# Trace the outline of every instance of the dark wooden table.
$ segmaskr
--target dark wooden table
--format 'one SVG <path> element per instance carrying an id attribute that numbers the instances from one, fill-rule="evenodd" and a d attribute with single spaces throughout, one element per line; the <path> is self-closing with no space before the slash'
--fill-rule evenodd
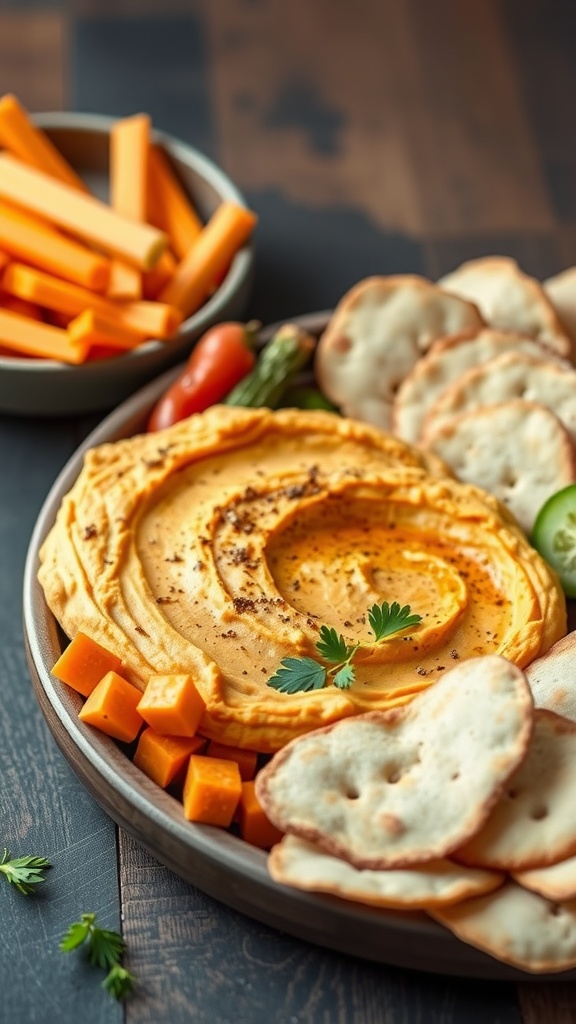
<path id="1" fill-rule="evenodd" d="M 470 256 L 509 253 L 529 272 L 542 278 L 576 262 L 576 10 L 569 0 L 355 0 L 131 0 L 1 0 L 0 5 L 0 92 L 14 91 L 30 110 L 69 109 L 123 115 L 146 109 L 157 126 L 191 141 L 223 164 L 259 215 L 257 280 L 249 314 L 266 321 L 330 307 L 351 284 L 370 273 L 415 272 L 436 277 Z M 113 1024 L 117 1022 L 277 1024 L 457 1024 L 568 1024 L 576 1019 L 576 991 L 570 984 L 529 981 L 519 985 L 461 980 L 378 966 L 316 948 L 264 927 L 219 904 L 171 874 L 118 829 L 85 792 L 60 754 L 39 711 L 26 668 L 21 621 L 21 584 L 27 543 L 39 508 L 56 474 L 98 418 L 26 419 L 0 415 L 0 848 L 46 854 L 55 864 L 40 895 L 26 899 L 5 885 L 0 885 L 0 1020 L 6 1024 Z M 122 930 L 130 948 L 127 963 L 139 979 L 137 994 L 122 1007 L 99 988 L 100 977 L 79 958 L 60 953 L 57 943 L 70 922 L 86 911 L 96 911 L 102 924 Z"/>

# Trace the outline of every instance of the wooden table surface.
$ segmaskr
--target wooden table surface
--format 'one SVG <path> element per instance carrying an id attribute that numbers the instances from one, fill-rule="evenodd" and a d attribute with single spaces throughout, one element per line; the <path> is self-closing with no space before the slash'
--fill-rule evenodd
<path id="1" fill-rule="evenodd" d="M 233 176 L 260 217 L 257 235 L 257 278 L 249 314 L 266 321 L 329 307 L 356 281 L 371 273 L 417 272 L 434 278 L 473 256 L 497 253 L 515 256 L 527 272 L 544 277 L 576 262 L 576 10 L 568 1 L 494 0 L 291 0 L 72 0 L 58 5 L 47 0 L 1 0 L 0 5 L 0 92 L 14 91 L 30 110 L 68 109 L 125 115 L 146 109 L 156 125 L 209 152 Z M 568 1024 L 576 1019 L 576 989 L 565 982 L 490 983 L 430 975 L 367 963 L 311 946 L 245 918 L 175 877 L 114 825 L 81 786 L 57 749 L 33 695 L 25 659 L 21 621 L 22 574 L 28 540 L 43 499 L 60 468 L 99 417 L 41 419 L 0 416 L 0 844 L 15 853 L 42 853 L 55 863 L 40 895 L 26 899 L 4 884 L 0 888 L 0 1021 L 11 1024 L 235 1022 L 239 1024 L 475 1024 Z M 57 948 L 68 923 L 90 909 L 109 927 L 121 928 L 129 948 L 127 963 L 139 980 L 136 996 L 120 1006 L 100 988 L 98 972 Z"/>

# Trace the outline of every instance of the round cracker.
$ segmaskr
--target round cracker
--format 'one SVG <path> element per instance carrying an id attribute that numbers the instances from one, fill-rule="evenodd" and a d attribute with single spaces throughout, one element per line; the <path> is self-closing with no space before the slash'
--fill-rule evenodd
<path id="1" fill-rule="evenodd" d="M 576 632 L 572 631 L 560 639 L 544 654 L 533 661 L 525 670 L 527 679 L 531 689 L 536 707 L 548 709 L 576 723 Z"/>
<path id="2" fill-rule="evenodd" d="M 467 868 L 445 859 L 437 860 L 408 869 L 373 870 L 356 868 L 347 862 L 324 852 L 316 845 L 294 836 L 287 835 L 272 849 L 268 858 L 268 868 L 272 877 L 279 882 L 302 890 L 326 893 L 353 901 L 380 907 L 403 909 L 426 909 L 433 906 L 443 906 L 493 890 L 503 882 L 504 876 L 499 873 Z"/>
<path id="3" fill-rule="evenodd" d="M 493 893 L 465 901 L 452 906 L 430 910 L 429 914 L 463 941 L 506 963 L 532 973 L 553 973 L 576 967 L 576 901 L 554 903 L 509 881 Z"/>
<path id="4" fill-rule="evenodd" d="M 326 852 L 344 858 L 357 867 L 375 869 L 407 866 L 446 856 L 481 828 L 507 779 L 524 757 L 532 731 L 533 703 L 523 671 L 505 659 L 496 655 L 469 659 L 446 671 L 434 685 L 405 706 L 379 713 L 374 712 L 348 718 L 298 738 L 279 751 L 257 776 L 256 793 L 267 815 L 280 830 L 318 844 Z"/>
<path id="5" fill-rule="evenodd" d="M 468 332 L 482 327 L 483 321 L 474 304 L 443 292 L 436 284 L 416 275 L 399 275 L 386 277 L 371 277 L 360 282 L 341 299 L 318 343 L 315 361 L 315 372 L 321 391 L 346 414 L 386 430 L 390 429 L 392 402 L 398 386 L 420 357 L 435 340 L 446 335 Z"/>
<path id="6" fill-rule="evenodd" d="M 478 407 L 496 404 L 515 398 L 521 398 L 544 405 L 558 417 L 568 432 L 572 441 L 576 444 L 576 370 L 568 370 L 554 361 L 547 359 L 537 359 L 525 353 L 510 351 L 487 361 L 481 365 L 465 372 L 443 391 L 426 414 L 422 432 L 422 443 L 426 446 L 431 430 L 436 429 L 444 417 L 456 415 Z"/>
<path id="7" fill-rule="evenodd" d="M 571 343 L 563 324 L 541 283 L 521 270 L 515 261 L 507 257 L 492 256 L 468 261 L 439 281 L 442 288 L 475 303 L 488 324 L 495 327 L 517 331 L 536 338 L 558 351 L 561 355 L 569 357 L 571 350 Z"/>
<path id="8" fill-rule="evenodd" d="M 558 901 L 576 899 L 576 856 L 573 856 L 556 864 L 545 867 L 530 869 L 520 872 L 514 872 L 512 876 L 517 883 L 530 890 L 538 893 L 548 899 Z"/>
<path id="9" fill-rule="evenodd" d="M 576 853 L 576 724 L 544 709 L 534 711 L 534 730 L 528 751 L 521 765 L 505 785 L 503 795 L 493 808 L 487 822 L 468 843 L 454 853 L 454 859 L 471 866 L 515 872 L 557 863 Z"/>
<path id="10" fill-rule="evenodd" d="M 426 414 L 443 391 L 464 372 L 507 351 L 521 351 L 538 358 L 558 359 L 567 369 L 571 364 L 534 338 L 511 331 L 484 328 L 469 336 L 438 339 L 416 364 L 400 385 L 394 400 L 392 415 L 392 427 L 394 434 L 414 444 L 420 439 Z"/>
<path id="11" fill-rule="evenodd" d="M 426 447 L 440 457 L 461 481 L 474 484 L 490 492 L 510 510 L 525 532 L 530 534 L 537 514 L 547 499 L 559 490 L 576 481 L 576 450 L 566 428 L 552 411 L 539 403 L 515 399 L 500 403 L 479 407 L 457 415 L 443 416 L 429 424 L 426 434 Z"/>
<path id="12" fill-rule="evenodd" d="M 571 267 L 544 281 L 544 289 L 563 325 L 566 332 L 570 338 L 572 347 L 571 356 L 573 362 L 576 356 L 576 267 Z"/>

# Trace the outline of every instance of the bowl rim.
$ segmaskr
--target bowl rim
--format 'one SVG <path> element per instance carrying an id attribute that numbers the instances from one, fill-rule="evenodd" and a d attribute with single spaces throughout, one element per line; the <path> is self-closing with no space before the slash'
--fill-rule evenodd
<path id="1" fill-rule="evenodd" d="M 85 787 L 113 820 L 174 873 L 226 905 L 278 930 L 328 949 L 381 964 L 459 977 L 507 981 L 574 981 L 576 970 L 536 975 L 514 968 L 464 943 L 423 913 L 379 909 L 321 894 L 302 891 L 275 883 L 267 871 L 265 853 L 222 830 L 185 821 L 176 800 L 141 773 L 114 741 L 83 724 L 77 715 L 82 699 L 52 675 L 50 669 L 61 650 L 59 628 L 44 599 L 37 577 L 40 547 L 55 518 L 62 498 L 75 481 L 87 448 L 125 437 L 141 429 L 154 403 L 176 377 L 182 366 L 170 368 L 124 401 L 92 430 L 64 465 L 50 489 L 37 518 L 29 543 L 24 572 L 23 614 L 26 654 L 34 691 L 53 737 Z M 324 311 L 290 319 L 316 335 L 325 327 L 330 311 Z M 259 337 L 264 343 L 281 324 L 264 327 Z"/>
<path id="2" fill-rule="evenodd" d="M 102 372 L 102 364 L 113 366 L 120 371 L 136 365 L 153 353 L 159 352 L 171 342 L 149 339 L 136 348 L 108 359 L 74 366 L 52 359 L 23 358 L 16 356 L 0 355 L 0 371 L 48 376 L 69 374 L 72 370 L 87 377 Z M 178 340 L 193 337 L 217 318 L 218 309 L 228 303 L 251 274 L 254 260 L 254 244 L 252 239 L 236 253 L 224 279 L 210 298 L 190 317 L 183 321 L 175 335 Z M 223 197 L 247 208 L 248 204 L 241 191 L 221 167 L 196 147 L 160 129 L 152 128 L 151 137 L 153 141 L 166 147 L 169 153 L 186 162 Z M 69 129 L 106 134 L 120 118 L 105 114 L 59 111 L 46 111 L 31 114 L 32 121 L 44 129 Z"/>

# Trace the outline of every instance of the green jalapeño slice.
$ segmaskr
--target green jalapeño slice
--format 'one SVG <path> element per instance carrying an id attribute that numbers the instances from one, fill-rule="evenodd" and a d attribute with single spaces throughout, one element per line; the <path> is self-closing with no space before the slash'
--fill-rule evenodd
<path id="1" fill-rule="evenodd" d="M 537 514 L 532 533 L 532 543 L 536 549 L 558 574 L 565 594 L 571 598 L 576 597 L 576 484 L 571 484 L 551 496 L 544 504 Z"/>

